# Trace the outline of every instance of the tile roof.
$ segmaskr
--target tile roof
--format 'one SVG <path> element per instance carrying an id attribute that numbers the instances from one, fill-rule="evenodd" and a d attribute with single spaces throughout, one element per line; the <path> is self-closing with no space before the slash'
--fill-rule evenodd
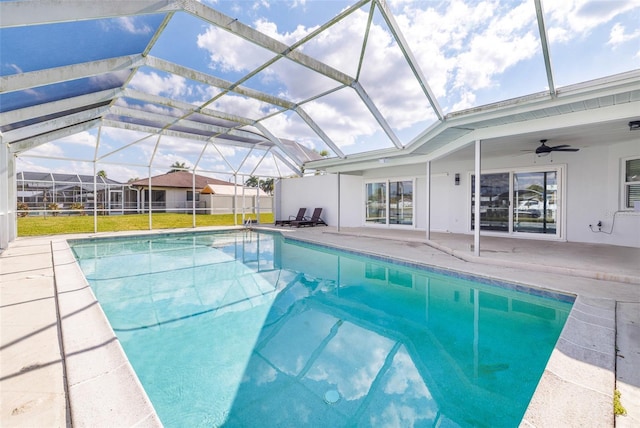
<path id="1" fill-rule="evenodd" d="M 191 189 L 193 186 L 193 174 L 186 171 L 178 171 L 152 177 L 151 178 L 151 187 L 186 188 Z M 225 181 L 214 178 L 199 175 L 195 174 L 195 189 L 200 190 L 204 188 L 209 184 L 233 186 L 233 184 Z M 149 179 L 145 178 L 130 183 L 131 186 L 148 187 L 149 183 Z"/>

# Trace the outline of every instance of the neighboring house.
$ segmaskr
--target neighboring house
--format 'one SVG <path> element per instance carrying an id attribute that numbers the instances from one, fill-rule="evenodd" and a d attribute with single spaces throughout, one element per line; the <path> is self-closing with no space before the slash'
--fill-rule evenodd
<path id="1" fill-rule="evenodd" d="M 272 206 L 270 196 L 257 188 L 245 187 L 214 178 L 199 175 L 184 171 L 176 171 L 131 182 L 130 187 L 138 190 L 138 210 L 143 213 L 149 210 L 149 200 L 151 200 L 151 209 L 155 212 L 191 212 L 195 204 L 196 213 L 219 214 L 238 212 L 255 212 L 257 205 L 264 212 L 271 212 Z M 149 198 L 149 186 L 151 186 L 151 198 Z M 255 197 L 260 193 L 260 201 Z M 233 194 L 237 195 L 234 202 Z"/>
<path id="2" fill-rule="evenodd" d="M 72 207 L 81 205 L 85 211 L 93 210 L 94 206 L 101 210 L 106 210 L 111 214 L 122 214 L 124 210 L 130 206 L 130 201 L 126 199 L 126 184 L 100 176 L 96 176 L 76 174 L 25 171 L 16 173 L 16 191 L 17 201 L 27 205 L 32 215 L 47 209 L 50 204 L 56 204 L 59 210 L 69 211 Z"/>

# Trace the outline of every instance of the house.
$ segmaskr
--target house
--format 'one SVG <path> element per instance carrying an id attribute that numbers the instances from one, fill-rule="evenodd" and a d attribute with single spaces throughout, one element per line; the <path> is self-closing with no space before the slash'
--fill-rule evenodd
<path id="1" fill-rule="evenodd" d="M 325 171 L 324 175 L 306 176 L 300 179 L 281 179 L 276 184 L 277 204 L 274 218 L 281 218 L 297 211 L 298 207 L 323 207 L 324 220 L 335 227 L 368 227 L 424 231 L 427 238 L 430 232 L 465 234 L 489 236 L 604 244 L 640 248 L 640 131 L 631 125 L 638 112 L 627 103 L 616 108 L 599 104 L 599 117 L 607 118 L 612 108 L 618 116 L 604 122 L 596 121 L 590 108 L 572 112 L 571 118 L 543 117 L 543 111 L 561 111 L 573 103 L 574 97 L 565 92 L 566 99 L 556 98 L 544 103 L 519 100 L 511 106 L 487 107 L 471 114 L 466 121 L 455 125 L 468 129 L 476 128 L 479 114 L 489 116 L 495 124 L 453 139 L 449 146 L 437 151 L 436 155 L 422 155 L 425 145 L 441 143 L 447 133 L 454 132 L 447 126 L 405 151 L 389 151 L 380 162 L 380 152 L 357 159 L 327 159 L 308 163 L 307 167 Z M 538 136 L 557 135 L 557 142 L 551 146 L 569 145 L 577 150 L 535 154 Z M 519 114 L 520 121 L 505 125 L 505 121 L 515 117 L 515 111 Z M 475 212 L 475 195 L 479 190 L 481 203 Z M 477 188 L 475 180 L 479 165 L 481 179 Z M 592 97 L 595 104 L 601 98 L 596 90 Z M 479 231 L 475 228 L 477 214 L 480 219 Z M 504 144 L 516 146 L 506 151 Z M 592 105 L 581 102 L 572 106 Z"/>
<path id="2" fill-rule="evenodd" d="M 32 215 L 38 215 L 48 208 L 49 204 L 56 204 L 58 210 L 68 213 L 81 213 L 94 209 L 104 210 L 110 214 L 121 214 L 131 207 L 131 202 L 127 199 L 127 185 L 99 175 L 93 176 L 89 175 L 31 171 L 21 171 L 16 174 L 16 191 L 17 201 L 24 204 L 30 211 Z"/>
<path id="3" fill-rule="evenodd" d="M 130 183 L 130 187 L 136 189 L 138 193 L 138 211 L 143 212 L 149 211 L 149 200 L 153 212 L 191 212 L 195 208 L 196 213 L 207 214 L 219 214 L 255 212 L 257 205 L 264 212 L 271 212 L 271 197 L 260 189 L 238 185 L 214 178 L 191 173 L 186 171 L 175 171 L 160 175 L 134 181 Z"/>

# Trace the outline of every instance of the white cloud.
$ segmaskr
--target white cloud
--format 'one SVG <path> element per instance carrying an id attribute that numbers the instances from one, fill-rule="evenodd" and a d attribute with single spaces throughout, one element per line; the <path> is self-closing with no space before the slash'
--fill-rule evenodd
<path id="1" fill-rule="evenodd" d="M 640 38 L 640 29 L 637 29 L 633 32 L 627 34 L 626 29 L 621 23 L 617 23 L 612 27 L 607 45 L 611 45 L 615 48 L 617 46 L 632 40 Z"/>
<path id="2" fill-rule="evenodd" d="M 597 27 L 613 20 L 614 18 L 638 7 L 638 1 L 604 1 L 582 0 L 564 0 L 560 1 L 549 1 L 544 3 L 545 15 L 548 19 L 547 26 L 550 42 L 566 43 L 576 38 L 581 38 L 586 36 Z"/>
<path id="3" fill-rule="evenodd" d="M 64 152 L 63 148 L 59 146 L 52 142 L 44 144 L 29 150 L 26 152 L 26 156 L 40 156 L 45 157 L 60 158 L 64 157 Z"/>
<path id="4" fill-rule="evenodd" d="M 137 26 L 137 21 L 135 17 L 122 17 L 117 19 L 118 25 L 119 23 L 120 28 L 131 34 L 148 34 L 152 32 L 152 28 L 145 24 L 141 26 Z"/>
<path id="5" fill-rule="evenodd" d="M 181 99 L 190 94 L 186 79 L 183 77 L 171 74 L 169 75 L 162 76 L 154 72 L 137 72 L 134 76 L 131 82 L 131 87 L 133 88 L 149 94 L 180 98 Z"/>
<path id="6" fill-rule="evenodd" d="M 72 144 L 81 145 L 89 147 L 95 147 L 96 141 L 96 136 L 88 131 L 78 133 L 56 140 L 56 142 Z"/>
<path id="7" fill-rule="evenodd" d="M 213 26 L 209 26 L 204 33 L 197 36 L 197 47 L 207 50 L 210 60 L 210 67 L 215 70 L 226 71 L 245 72 L 251 70 L 262 64 L 275 55 L 258 46 L 228 32 Z"/>
<path id="8" fill-rule="evenodd" d="M 510 67 L 533 56 L 540 47 L 535 28 L 535 8 L 528 2 L 521 2 L 518 6 L 505 10 L 497 1 L 485 1 L 469 5 L 459 0 L 450 2 L 447 8 L 440 11 L 433 8 L 413 9 L 414 5 L 410 2 L 398 19 L 405 32 L 435 94 L 439 97 L 450 95 L 451 88 L 467 88 L 466 91 L 474 91 L 494 85 L 497 77 Z M 467 101 L 474 98 L 465 93 Z M 459 98 L 458 103 L 464 99 Z"/>
<path id="9" fill-rule="evenodd" d="M 255 99 L 232 94 L 227 94 L 208 106 L 215 110 L 223 111 L 246 118 L 250 118 L 257 119 L 262 117 L 267 114 L 277 111 L 278 109 L 270 104 Z"/>

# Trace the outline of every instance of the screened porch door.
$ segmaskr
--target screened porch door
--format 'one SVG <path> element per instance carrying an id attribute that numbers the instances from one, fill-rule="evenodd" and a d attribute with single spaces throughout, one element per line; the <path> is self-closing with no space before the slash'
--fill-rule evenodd
<path id="1" fill-rule="evenodd" d="M 109 190 L 109 214 L 112 215 L 119 214 L 123 214 L 124 210 L 123 203 L 123 190 Z"/>

